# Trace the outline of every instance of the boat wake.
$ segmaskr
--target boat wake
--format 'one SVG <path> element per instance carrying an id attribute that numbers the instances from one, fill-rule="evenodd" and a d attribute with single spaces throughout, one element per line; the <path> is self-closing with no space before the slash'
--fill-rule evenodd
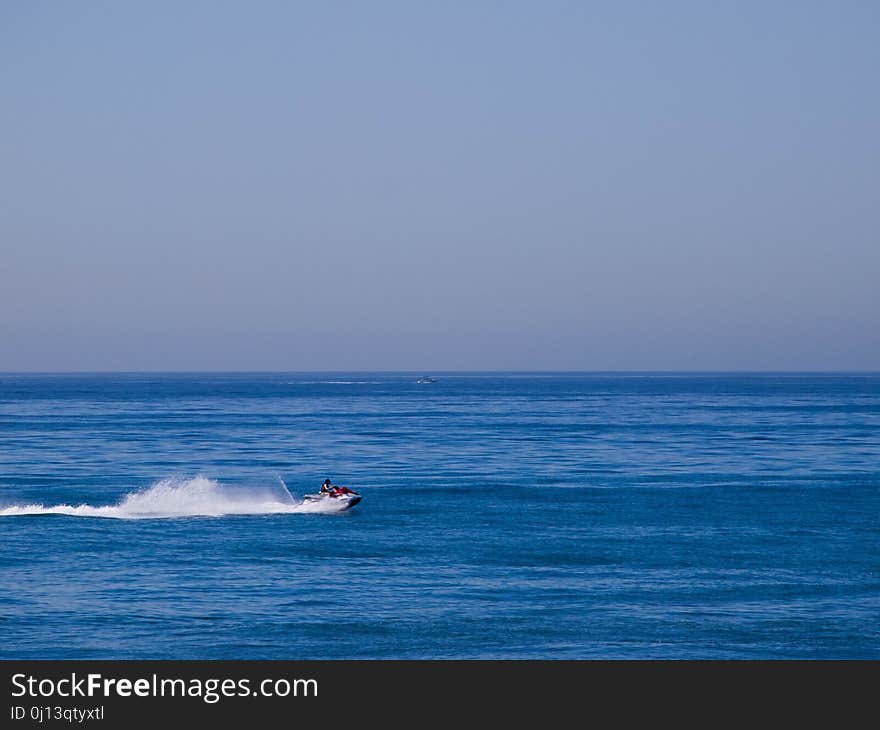
<path id="1" fill-rule="evenodd" d="M 56 505 L 30 504 L 0 507 L 0 516 L 59 515 L 124 519 L 153 519 L 197 516 L 256 515 L 287 513 L 335 513 L 343 511 L 345 507 L 332 501 L 315 502 L 291 500 L 287 491 L 282 498 L 273 489 L 230 487 L 203 476 L 198 476 L 192 479 L 168 479 L 159 481 L 145 490 L 129 493 L 116 504 L 104 506 L 60 504 Z"/>

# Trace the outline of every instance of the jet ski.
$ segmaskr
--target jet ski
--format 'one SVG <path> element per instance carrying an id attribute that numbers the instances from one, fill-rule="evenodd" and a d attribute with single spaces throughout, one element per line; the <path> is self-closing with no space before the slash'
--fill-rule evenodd
<path id="1" fill-rule="evenodd" d="M 424 376 L 416 380 L 417 384 L 430 384 L 438 382 L 436 379 L 430 376 Z"/>
<path id="2" fill-rule="evenodd" d="M 345 486 L 332 487 L 328 492 L 325 492 L 316 494 L 304 495 L 304 501 L 307 503 L 317 503 L 329 500 L 328 504 L 333 504 L 338 510 L 346 510 L 356 505 L 362 500 L 362 496 L 355 491 Z"/>

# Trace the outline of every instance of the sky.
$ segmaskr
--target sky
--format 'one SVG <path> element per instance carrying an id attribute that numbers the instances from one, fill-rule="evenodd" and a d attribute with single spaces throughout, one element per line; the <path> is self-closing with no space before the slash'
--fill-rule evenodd
<path id="1" fill-rule="evenodd" d="M 880 370 L 880 5 L 874 2 L 740 1 L 342 2 L 55 2 L 8 0 L 0 4 L 0 370 Z"/>

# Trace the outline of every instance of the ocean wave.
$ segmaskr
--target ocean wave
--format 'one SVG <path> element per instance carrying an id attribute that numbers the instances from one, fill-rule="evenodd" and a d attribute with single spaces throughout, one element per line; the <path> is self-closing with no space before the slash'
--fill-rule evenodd
<path id="1" fill-rule="evenodd" d="M 369 380 L 313 380 L 309 381 L 289 381 L 287 385 L 352 385 L 375 384 L 381 384 L 381 381 Z"/>

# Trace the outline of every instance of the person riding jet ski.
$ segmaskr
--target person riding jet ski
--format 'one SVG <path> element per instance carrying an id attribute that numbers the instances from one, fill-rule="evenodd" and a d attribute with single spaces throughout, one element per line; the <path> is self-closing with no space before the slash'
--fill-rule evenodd
<path id="1" fill-rule="evenodd" d="M 347 509 L 359 503 L 363 499 L 356 491 L 345 486 L 334 486 L 330 479 L 325 479 L 317 494 L 304 496 L 304 501 L 308 503 L 321 502 L 327 500 L 326 505 L 331 503 L 342 509 Z"/>
<path id="2" fill-rule="evenodd" d="M 320 495 L 327 495 L 332 497 L 336 497 L 349 494 L 358 494 L 353 490 L 344 486 L 336 486 L 332 485 L 331 481 L 328 477 L 321 486 L 320 491 Z"/>

